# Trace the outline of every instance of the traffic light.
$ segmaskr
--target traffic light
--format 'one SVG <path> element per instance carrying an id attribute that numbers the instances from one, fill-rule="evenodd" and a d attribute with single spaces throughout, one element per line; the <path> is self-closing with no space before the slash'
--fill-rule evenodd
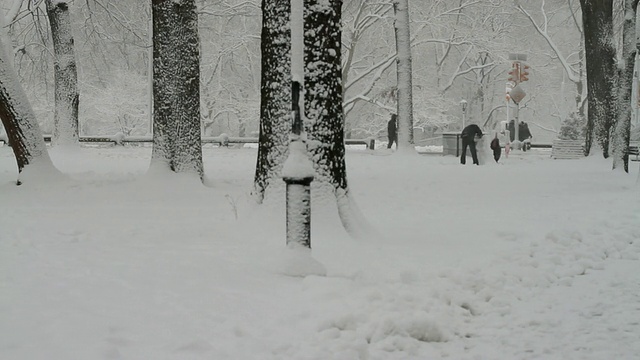
<path id="1" fill-rule="evenodd" d="M 527 65 L 524 65 L 521 72 L 519 78 L 521 83 L 522 82 L 526 81 L 529 79 L 528 77 L 529 73 L 528 70 L 531 68 Z"/>
<path id="2" fill-rule="evenodd" d="M 520 63 L 516 62 L 515 61 L 512 65 L 512 69 L 508 72 L 509 76 L 508 80 L 513 82 L 517 84 L 517 83 L 521 81 L 520 67 Z"/>

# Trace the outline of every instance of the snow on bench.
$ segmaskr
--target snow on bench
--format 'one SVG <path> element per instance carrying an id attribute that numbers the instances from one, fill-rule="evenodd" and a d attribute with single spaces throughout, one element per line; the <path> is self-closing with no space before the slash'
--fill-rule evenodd
<path id="1" fill-rule="evenodd" d="M 629 155 L 629 159 L 630 159 L 634 161 L 639 161 L 640 149 L 639 147 L 640 143 L 636 142 L 630 142 L 628 151 Z M 633 160 L 631 157 L 633 154 L 635 157 Z"/>
<path id="2" fill-rule="evenodd" d="M 557 139 L 553 141 L 551 157 L 555 159 L 577 159 L 584 158 L 584 148 L 582 140 L 565 140 Z"/>

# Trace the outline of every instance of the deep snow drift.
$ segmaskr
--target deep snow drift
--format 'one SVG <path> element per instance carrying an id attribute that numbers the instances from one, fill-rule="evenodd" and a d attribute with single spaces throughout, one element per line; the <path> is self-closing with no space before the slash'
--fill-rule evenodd
<path id="1" fill-rule="evenodd" d="M 640 352 L 640 204 L 636 182 L 638 162 L 631 163 L 632 175 L 610 171 L 611 163 L 596 156 L 581 160 L 552 160 L 546 151 L 518 152 L 497 164 L 461 166 L 457 158 L 432 155 L 401 156 L 384 151 L 349 150 L 346 156 L 352 195 L 380 236 L 358 241 L 349 238 L 340 224 L 333 198 L 313 195 L 312 256 L 326 268 L 327 276 L 285 277 L 282 270 L 292 255 L 285 249 L 284 194 L 276 193 L 266 205 L 254 205 L 250 195 L 256 155 L 256 149 L 206 148 L 203 155 L 210 188 L 189 177 L 146 175 L 151 150 L 143 147 L 81 148 L 77 153 L 53 149 L 50 157 L 68 179 L 15 186 L 15 163 L 10 148 L 0 146 L 0 358 L 13 360 L 50 359 L 292 359 L 377 359 L 637 359 Z"/>

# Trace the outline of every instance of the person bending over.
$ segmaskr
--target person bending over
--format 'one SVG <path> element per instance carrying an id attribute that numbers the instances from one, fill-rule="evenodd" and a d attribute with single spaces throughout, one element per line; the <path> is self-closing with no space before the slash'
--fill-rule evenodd
<path id="1" fill-rule="evenodd" d="M 473 161 L 473 164 L 479 165 L 476 148 L 476 136 L 479 140 L 483 135 L 479 126 L 475 124 L 472 124 L 467 126 L 463 129 L 461 134 L 462 142 L 462 152 L 460 161 L 462 165 L 466 164 L 466 151 L 467 147 L 469 147 Z"/>

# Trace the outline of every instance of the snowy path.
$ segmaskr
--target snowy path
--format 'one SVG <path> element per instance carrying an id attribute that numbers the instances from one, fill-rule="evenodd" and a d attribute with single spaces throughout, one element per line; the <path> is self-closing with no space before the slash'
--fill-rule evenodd
<path id="1" fill-rule="evenodd" d="M 537 152 L 512 157 L 502 165 L 460 166 L 453 157 L 418 156 L 406 159 L 395 156 L 372 156 L 365 152 L 349 152 L 347 161 L 353 194 L 364 213 L 380 233 L 380 239 L 350 240 L 340 225 L 330 199 L 315 198 L 312 225 L 313 256 L 327 267 L 327 277 L 291 278 L 278 273 L 283 250 L 284 212 L 281 201 L 257 209 L 248 199 L 256 153 L 250 149 L 205 149 L 205 165 L 214 187 L 206 188 L 189 178 L 154 179 L 140 178 L 148 166 L 149 148 L 84 149 L 78 154 L 52 152 L 57 166 L 74 179 L 63 183 L 16 187 L 9 183 L 16 176 L 9 148 L 0 148 L 0 359 L 12 360 L 59 359 L 310 359 L 381 360 L 410 359 L 637 359 L 640 352 L 640 284 L 640 209 L 636 162 L 631 175 L 612 174 L 605 160 L 554 161 Z"/>

